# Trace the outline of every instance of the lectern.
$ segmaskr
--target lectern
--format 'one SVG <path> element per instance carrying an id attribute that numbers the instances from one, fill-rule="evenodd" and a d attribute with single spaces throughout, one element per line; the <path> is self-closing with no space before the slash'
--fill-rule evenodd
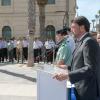
<path id="1" fill-rule="evenodd" d="M 69 100 L 67 98 L 68 96 L 67 95 L 66 80 L 62 81 L 57 81 L 59 80 L 53 79 L 53 77 L 54 73 L 58 71 L 59 73 L 60 71 L 60 69 L 58 69 L 49 65 L 44 65 L 44 66 L 43 70 L 38 70 L 37 73 L 37 100 Z"/>

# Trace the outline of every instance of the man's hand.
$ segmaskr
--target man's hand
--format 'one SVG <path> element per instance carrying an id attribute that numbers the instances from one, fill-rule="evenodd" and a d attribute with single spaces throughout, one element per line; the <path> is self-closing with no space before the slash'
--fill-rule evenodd
<path id="1" fill-rule="evenodd" d="M 65 80 L 69 80 L 69 78 L 68 73 L 58 73 L 60 74 L 55 74 L 53 77 L 53 78 L 58 80 L 61 81 Z"/>
<path id="2" fill-rule="evenodd" d="M 69 67 L 66 65 L 55 65 L 58 67 L 62 69 L 67 69 Z"/>

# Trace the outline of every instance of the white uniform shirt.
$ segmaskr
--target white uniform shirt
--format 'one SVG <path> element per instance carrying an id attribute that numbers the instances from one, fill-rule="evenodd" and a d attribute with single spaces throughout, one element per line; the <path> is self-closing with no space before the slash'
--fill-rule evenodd
<path id="1" fill-rule="evenodd" d="M 36 41 L 34 41 L 33 44 L 33 49 L 38 49 L 39 47 Z"/>
<path id="2" fill-rule="evenodd" d="M 2 48 L 7 48 L 7 43 L 4 39 L 2 42 Z"/>
<path id="3" fill-rule="evenodd" d="M 44 42 L 46 43 L 44 45 L 46 49 L 51 49 L 52 48 L 48 40 Z"/>
<path id="4" fill-rule="evenodd" d="M 43 43 L 39 40 L 36 41 L 36 42 L 38 46 L 38 48 L 41 48 L 43 45 Z"/>
<path id="5" fill-rule="evenodd" d="M 55 42 L 53 40 L 49 40 L 49 44 L 51 47 L 51 48 L 55 47 Z"/>
<path id="6" fill-rule="evenodd" d="M 22 41 L 23 47 L 28 47 L 28 41 L 27 40 L 24 40 Z"/>
<path id="7" fill-rule="evenodd" d="M 16 40 L 12 41 L 14 42 L 14 48 L 16 48 L 16 45 L 17 41 Z"/>
<path id="8" fill-rule="evenodd" d="M 71 49 L 72 54 L 75 48 L 75 42 L 73 36 L 69 35 L 67 37 L 66 35 L 67 41 L 67 42 L 70 48 L 71 48 Z"/>

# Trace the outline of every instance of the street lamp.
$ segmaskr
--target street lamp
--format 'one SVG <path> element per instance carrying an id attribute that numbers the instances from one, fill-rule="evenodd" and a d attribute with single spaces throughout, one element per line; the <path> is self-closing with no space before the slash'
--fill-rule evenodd
<path id="1" fill-rule="evenodd" d="M 79 9 L 77 5 L 76 6 L 76 17 L 78 17 L 78 9 Z"/>
<path id="2" fill-rule="evenodd" d="M 63 22 L 63 28 L 64 28 L 69 25 L 69 24 L 67 20 L 69 20 L 68 17 L 69 16 L 67 10 L 64 15 Z"/>
<path id="3" fill-rule="evenodd" d="M 99 20 L 99 25 L 100 23 L 100 9 L 98 12 Z"/>
<path id="4" fill-rule="evenodd" d="M 63 28 L 67 26 L 69 26 L 69 2 L 70 4 L 69 0 L 66 0 L 65 4 L 66 3 L 64 14 L 63 21 Z"/>
<path id="5" fill-rule="evenodd" d="M 99 27 L 98 31 L 100 32 L 100 10 L 98 11 L 99 17 Z"/>
<path id="6" fill-rule="evenodd" d="M 97 15 L 95 15 L 96 21 L 96 31 L 100 32 L 100 10 L 99 10 Z"/>
<path id="7" fill-rule="evenodd" d="M 96 20 L 96 24 L 97 24 L 99 16 L 97 15 L 95 15 Z"/>
<path id="8" fill-rule="evenodd" d="M 97 15 L 95 15 L 96 23 L 96 30 L 97 32 L 97 27 L 99 16 Z"/>
<path id="9" fill-rule="evenodd" d="M 95 31 L 95 25 L 94 27 L 95 19 L 92 20 L 93 26 L 92 31 Z"/>

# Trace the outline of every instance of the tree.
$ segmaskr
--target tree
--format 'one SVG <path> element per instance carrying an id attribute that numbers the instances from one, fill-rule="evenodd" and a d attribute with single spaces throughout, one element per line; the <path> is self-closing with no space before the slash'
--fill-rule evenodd
<path id="1" fill-rule="evenodd" d="M 48 1 L 49 0 L 37 0 L 37 3 L 39 7 L 39 15 L 40 29 L 40 35 L 42 40 L 43 40 L 45 36 L 44 31 L 45 33 L 45 7 Z"/>
<path id="2" fill-rule="evenodd" d="M 28 54 L 28 62 L 27 66 L 32 67 L 34 64 L 34 58 L 33 60 L 34 56 L 33 53 L 34 55 L 33 50 L 33 40 L 35 32 L 36 20 L 36 4 L 35 0 L 29 0 L 28 3 L 28 22 L 29 36 L 29 41 Z"/>

